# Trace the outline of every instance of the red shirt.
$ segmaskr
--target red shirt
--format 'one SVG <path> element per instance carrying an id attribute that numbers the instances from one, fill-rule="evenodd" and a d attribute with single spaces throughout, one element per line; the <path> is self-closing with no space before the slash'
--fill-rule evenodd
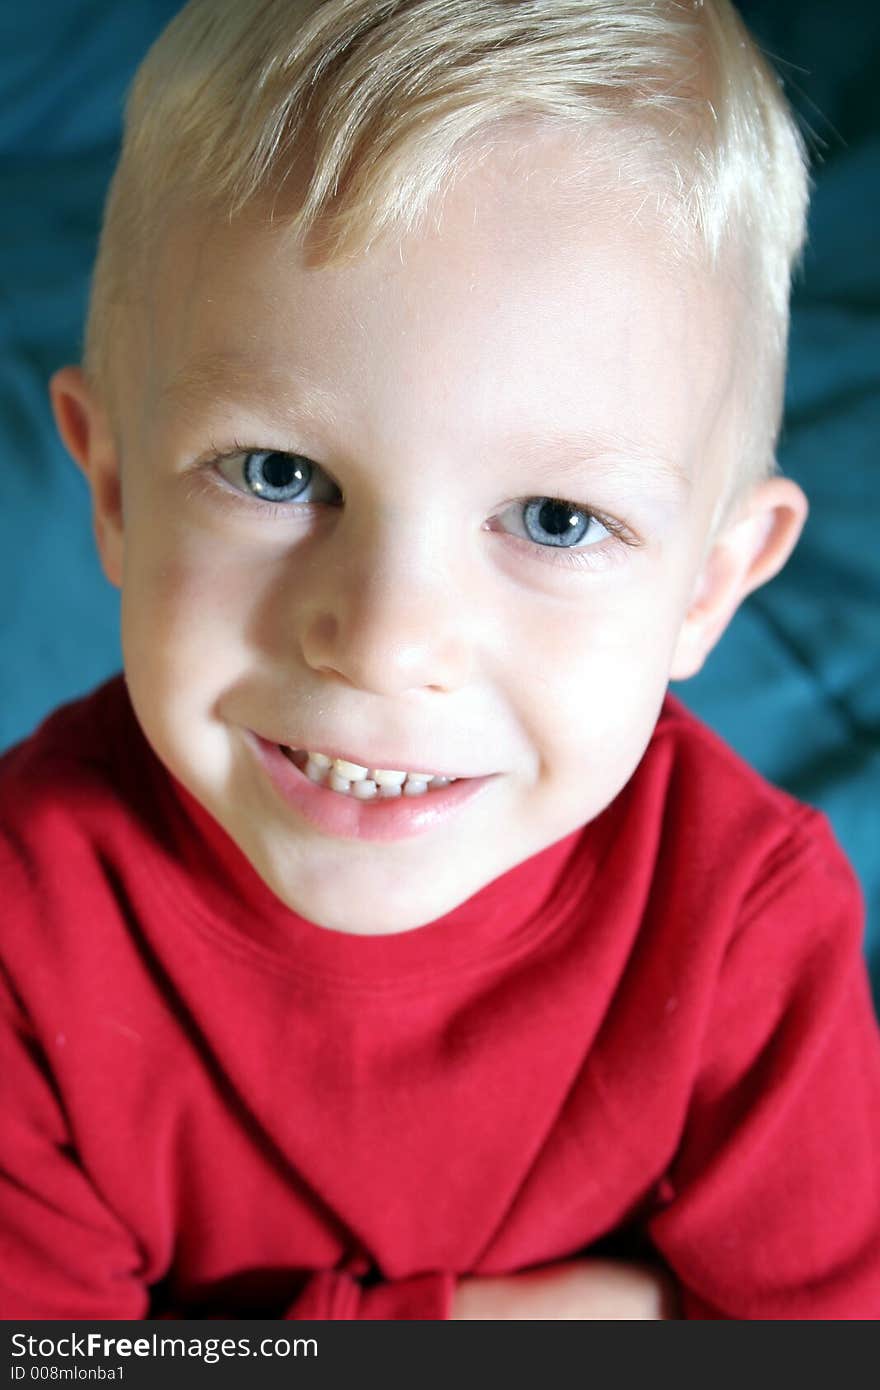
<path id="1" fill-rule="evenodd" d="M 7 1319 L 189 1317 L 445 1318 L 456 1275 L 509 1273 L 586 1252 L 605 1237 L 648 1242 L 676 1274 L 688 1317 L 865 1319 L 880 1315 L 880 1045 L 861 954 L 862 902 L 855 878 L 824 817 L 766 783 L 670 695 L 648 749 L 628 785 L 598 819 L 496 880 L 444 918 L 409 933 L 369 939 L 320 929 L 282 906 L 215 822 L 167 773 L 145 743 L 120 678 L 56 714 L 0 762 L 0 880 L 2 884 L 0 1066 L 0 1314 Z"/>

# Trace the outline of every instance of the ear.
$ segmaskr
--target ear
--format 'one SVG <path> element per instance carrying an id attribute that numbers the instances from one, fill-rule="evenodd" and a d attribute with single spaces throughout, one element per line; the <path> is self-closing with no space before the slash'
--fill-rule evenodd
<path id="1" fill-rule="evenodd" d="M 111 583 L 120 588 L 122 581 L 123 532 L 122 503 L 117 449 L 107 413 L 79 366 L 68 366 L 57 371 L 50 380 L 50 396 L 57 427 L 67 450 L 85 475 L 91 489 L 94 533 L 104 572 Z"/>
<path id="2" fill-rule="evenodd" d="M 695 582 L 694 593 L 675 648 L 670 679 L 683 680 L 697 673 L 745 596 L 774 577 L 786 563 L 799 538 L 808 514 L 807 498 L 797 484 L 786 478 L 772 478 L 754 487 L 729 523 L 724 526 L 712 544 Z"/>

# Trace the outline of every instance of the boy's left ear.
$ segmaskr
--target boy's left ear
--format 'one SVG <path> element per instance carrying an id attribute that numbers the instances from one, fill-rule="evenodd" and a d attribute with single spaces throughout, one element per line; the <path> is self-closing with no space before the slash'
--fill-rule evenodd
<path id="1" fill-rule="evenodd" d="M 781 570 L 796 545 L 808 515 L 808 501 L 800 487 L 789 478 L 776 477 L 755 485 L 734 516 L 719 533 L 705 559 L 696 580 L 692 600 L 680 631 L 674 653 L 670 680 L 684 680 L 697 673 L 746 595 L 771 579 Z"/>

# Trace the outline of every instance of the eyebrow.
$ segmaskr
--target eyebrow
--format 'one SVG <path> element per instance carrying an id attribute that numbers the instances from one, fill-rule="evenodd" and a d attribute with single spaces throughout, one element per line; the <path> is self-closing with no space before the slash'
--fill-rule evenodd
<path id="1" fill-rule="evenodd" d="M 522 467 L 546 467 L 555 481 L 587 486 L 599 478 L 608 478 L 628 488 L 649 487 L 664 494 L 690 490 L 693 482 L 685 465 L 667 454 L 655 440 L 633 437 L 618 429 L 602 430 L 594 428 L 557 432 L 543 427 L 502 437 L 501 448 Z M 227 351 L 210 351 L 198 355 L 159 389 L 159 405 L 225 404 L 241 406 L 254 396 L 293 421 L 306 418 L 331 429 L 339 420 L 339 406 L 333 394 L 293 368 L 258 367 L 250 357 Z"/>
<path id="2" fill-rule="evenodd" d="M 221 402 L 241 406 L 251 397 L 261 398 L 283 414 L 293 416 L 307 414 L 312 418 L 331 424 L 339 416 L 332 394 L 289 366 L 283 371 L 273 367 L 258 366 L 249 357 L 226 351 L 210 351 L 194 357 L 185 367 L 162 386 L 158 397 L 160 405 L 176 404 L 184 407 L 192 404 Z"/>
<path id="3" fill-rule="evenodd" d="M 556 432 L 542 429 L 529 435 L 508 438 L 507 446 L 511 454 L 518 459 L 547 468 L 552 474 L 553 480 L 588 485 L 599 478 L 612 480 L 626 487 L 638 488 L 647 485 L 658 492 L 675 494 L 691 489 L 693 480 L 685 464 L 667 454 L 658 442 L 646 438 L 637 439 L 618 430 L 602 430 L 592 428 L 571 432 Z"/>

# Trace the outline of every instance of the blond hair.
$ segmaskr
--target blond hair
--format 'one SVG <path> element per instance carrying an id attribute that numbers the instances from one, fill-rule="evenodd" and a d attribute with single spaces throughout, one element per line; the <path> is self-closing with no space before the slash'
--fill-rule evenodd
<path id="1" fill-rule="evenodd" d="M 95 384 L 108 393 L 113 319 L 134 296 L 131 288 L 175 209 L 192 205 L 228 218 L 290 187 L 293 172 L 305 173 L 296 207 L 284 211 L 295 236 L 320 240 L 319 263 L 331 264 L 360 253 L 383 233 L 416 231 L 433 201 L 512 118 L 534 117 L 590 138 L 598 129 L 627 132 L 633 149 L 650 150 L 650 159 L 617 159 L 618 177 L 645 186 L 680 251 L 700 251 L 714 267 L 728 246 L 747 250 L 755 337 L 751 359 L 750 410 L 762 423 L 746 449 L 751 476 L 773 472 L 784 381 L 790 277 L 805 237 L 807 178 L 804 145 L 776 78 L 726 0 L 192 0 L 157 39 L 138 71 L 128 101 L 122 152 L 108 198 L 87 323 L 85 365 Z"/>

